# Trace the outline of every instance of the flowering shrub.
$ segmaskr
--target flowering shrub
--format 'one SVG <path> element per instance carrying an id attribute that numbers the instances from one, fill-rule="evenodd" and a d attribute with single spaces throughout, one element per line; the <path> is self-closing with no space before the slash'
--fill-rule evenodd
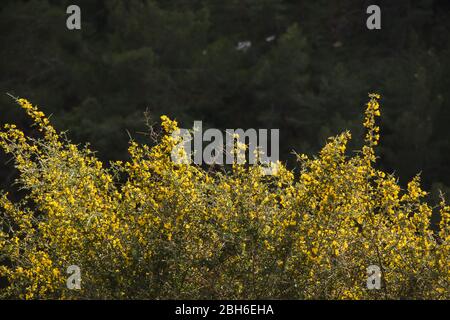
<path id="1" fill-rule="evenodd" d="M 131 142 L 129 148 L 130 159 L 126 162 L 113 162 L 106 168 L 87 147 L 81 148 L 57 133 L 43 113 L 24 99 L 17 100 L 43 134 L 41 138 L 28 137 L 13 125 L 5 125 L 0 134 L 0 145 L 6 153 L 12 155 L 19 174 L 18 183 L 27 193 L 20 202 L 12 202 L 6 193 L 0 196 L 0 272 L 6 283 L 0 293 L 3 298 L 40 299 L 53 298 L 176 299 L 180 298 L 246 299 L 279 298 L 308 299 L 448 299 L 450 274 L 449 262 L 450 208 L 441 200 L 439 231 L 430 230 L 431 207 L 421 199 L 427 194 L 420 188 L 419 177 L 414 178 L 405 190 L 401 189 L 394 176 L 376 169 L 374 148 L 379 142 L 379 128 L 374 120 L 380 115 L 378 95 L 372 94 L 365 113 L 366 140 L 362 150 L 348 157 L 345 146 L 351 137 L 349 131 L 331 139 L 315 158 L 298 155 L 300 170 L 296 175 L 279 162 L 275 176 L 264 176 L 260 166 L 233 165 L 231 171 L 205 170 L 196 165 L 173 164 L 170 151 L 180 142 L 171 136 L 178 123 L 161 116 L 164 134 L 154 147 Z M 82 283 L 80 290 L 68 290 L 66 268 L 71 265 L 80 266 Z M 381 269 L 381 290 L 367 289 L 367 268 L 375 264 Z"/>

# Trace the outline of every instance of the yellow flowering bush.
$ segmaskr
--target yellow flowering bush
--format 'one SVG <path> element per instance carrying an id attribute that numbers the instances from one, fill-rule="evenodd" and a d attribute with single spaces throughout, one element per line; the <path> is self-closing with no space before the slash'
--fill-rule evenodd
<path id="1" fill-rule="evenodd" d="M 351 137 L 349 131 L 330 139 L 316 157 L 298 156 L 300 171 L 295 173 L 278 162 L 276 175 L 265 176 L 258 165 L 234 164 L 230 170 L 215 170 L 189 164 L 176 164 L 171 161 L 171 152 L 179 141 L 170 134 L 177 129 L 177 122 L 161 116 L 163 134 L 156 145 L 151 146 L 130 142 L 128 162 L 113 162 L 105 166 L 88 147 L 74 145 L 54 129 L 43 113 L 24 99 L 17 100 L 42 134 L 40 138 L 28 137 L 14 125 L 5 125 L 0 132 L 0 147 L 13 157 L 19 175 L 18 184 L 25 194 L 21 200 L 15 203 L 7 193 L 0 194 L 0 275 L 6 284 L 0 290 L 1 297 L 27 299 L 89 299 L 93 298 L 132 299 L 257 299 L 270 298 L 305 299 L 449 299 L 449 271 L 450 207 L 441 201 L 439 231 L 429 228 L 432 209 L 422 198 L 427 194 L 420 188 L 419 177 L 414 178 L 403 191 L 395 177 L 375 168 L 376 157 L 374 149 L 379 140 L 379 129 L 375 120 L 380 114 L 378 95 L 372 94 L 365 113 L 366 140 L 360 151 L 349 155 L 345 148 Z M 71 290 L 66 286 L 67 268 L 72 265 L 80 266 L 81 274 L 81 290 Z M 381 274 L 381 290 L 370 290 L 367 286 L 367 268 L 372 265 L 380 266 Z"/>

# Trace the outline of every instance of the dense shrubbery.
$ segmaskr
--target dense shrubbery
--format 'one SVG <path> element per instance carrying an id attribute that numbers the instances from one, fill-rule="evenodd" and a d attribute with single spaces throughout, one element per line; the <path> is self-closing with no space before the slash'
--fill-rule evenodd
<path id="1" fill-rule="evenodd" d="M 378 144 L 379 130 L 374 120 L 380 113 L 377 95 L 372 95 L 365 114 L 366 142 L 361 151 L 348 155 L 345 148 L 351 134 L 346 132 L 329 140 L 317 157 L 298 156 L 300 171 L 297 175 L 278 163 L 276 176 L 263 176 L 259 166 L 234 165 L 230 172 L 209 170 L 193 165 L 175 165 L 169 156 L 177 141 L 169 134 L 178 127 L 175 121 L 162 116 L 162 127 L 165 133 L 154 147 L 131 142 L 129 147 L 130 161 L 114 162 L 107 169 L 87 147 L 80 148 L 58 135 L 42 112 L 22 98 L 18 100 L 44 136 L 39 139 L 28 137 L 13 125 L 6 125 L 0 135 L 0 144 L 6 153 L 12 154 L 20 176 L 18 183 L 27 192 L 22 201 L 13 203 L 5 193 L 0 199 L 0 271 L 9 285 L 0 291 L 4 298 L 218 298 L 379 299 L 390 298 L 449 299 L 449 266 L 450 208 L 442 200 L 440 228 L 437 232 L 430 229 L 431 208 L 421 199 L 426 193 L 420 189 L 418 176 L 409 183 L 407 190 L 401 190 L 395 177 L 376 169 L 374 147 Z M 82 273 L 82 290 L 66 289 L 66 267 L 78 264 Z M 371 265 L 381 266 L 383 283 L 381 290 L 368 290 L 366 268 Z"/>
<path id="2" fill-rule="evenodd" d="M 127 159 L 128 130 L 132 132 L 143 131 L 142 114 L 147 108 L 154 114 L 165 114 L 186 124 L 201 119 L 206 126 L 216 128 L 281 128 L 280 158 L 290 170 L 297 164 L 290 153 L 292 149 L 316 155 L 326 138 L 348 129 L 352 132 L 351 146 L 363 144 L 358 107 L 364 103 L 366 93 L 375 90 L 383 92 L 384 113 L 380 126 L 383 130 L 383 144 L 377 151 L 377 167 L 396 174 L 402 183 L 411 180 L 418 171 L 423 173 L 421 184 L 431 193 L 434 203 L 439 203 L 438 188 L 450 195 L 450 76 L 450 0 L 382 0 L 376 1 L 346 0 L 226 0 L 76 0 L 82 11 L 82 31 L 72 32 L 66 29 L 66 8 L 75 2 L 70 0 L 2 0 L 0 8 L 0 38 L 5 45 L 0 47 L 0 92 L 27 96 L 32 102 L 45 106 L 46 114 L 52 114 L 52 125 L 61 130 L 70 129 L 70 139 L 78 144 L 89 140 L 101 161 Z M 14 110 L 12 100 L 0 93 L 0 113 L 4 123 L 15 123 L 29 133 L 24 116 Z M 371 31 L 366 28 L 366 7 L 375 2 L 382 8 L 382 30 Z M 8 167 L 0 166 L 0 187 L 8 192 L 13 179 Z M 248 41 L 252 44 L 247 50 L 237 50 L 238 44 Z M 0 164 L 6 161 L 0 154 Z"/>

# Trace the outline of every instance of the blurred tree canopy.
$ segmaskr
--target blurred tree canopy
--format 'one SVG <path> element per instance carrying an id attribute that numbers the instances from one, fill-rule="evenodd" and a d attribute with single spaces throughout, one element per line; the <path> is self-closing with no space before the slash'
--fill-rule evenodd
<path id="1" fill-rule="evenodd" d="M 382 11 L 382 29 L 370 31 L 366 27 L 366 9 L 373 1 L 349 0 L 342 1 L 254 0 L 81 0 L 77 1 L 3 0 L 0 12 L 0 108 L 1 122 L 29 123 L 5 92 L 30 99 L 50 115 L 59 130 L 69 130 L 69 138 L 80 143 L 90 142 L 102 159 L 124 159 L 129 130 L 134 139 L 143 139 L 139 132 L 145 130 L 144 112 L 148 107 L 156 123 L 161 113 L 176 118 L 182 127 L 191 127 L 194 120 L 202 120 L 207 126 L 219 128 L 281 128 L 280 150 L 283 160 L 293 164 L 291 151 L 310 153 L 317 151 L 327 137 L 348 129 L 353 133 L 355 146 L 361 143 L 363 107 L 368 92 L 382 93 L 382 139 L 379 153 L 384 169 L 398 174 L 403 184 L 420 171 L 426 188 L 445 188 L 450 185 L 450 76 L 450 3 L 446 0 L 418 0 L 376 1 Z M 74 3 L 81 7 L 82 31 L 71 31 L 66 28 L 66 7 Z M 0 177 L 1 187 L 9 185 L 13 176 L 5 158 L 1 158 Z"/>

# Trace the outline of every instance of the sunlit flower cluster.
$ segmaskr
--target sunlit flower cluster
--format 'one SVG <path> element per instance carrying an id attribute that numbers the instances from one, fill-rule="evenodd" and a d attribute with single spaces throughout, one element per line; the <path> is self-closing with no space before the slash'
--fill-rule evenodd
<path id="1" fill-rule="evenodd" d="M 236 164 L 227 169 L 205 168 L 191 164 L 175 164 L 171 159 L 171 152 L 178 142 L 171 134 L 179 125 L 165 116 L 161 117 L 163 133 L 156 145 L 152 146 L 129 142 L 129 161 L 103 164 L 88 147 L 75 146 L 54 129 L 43 113 L 24 99 L 17 99 L 42 134 L 41 138 L 31 138 L 13 125 L 5 125 L 0 132 L 0 147 L 12 156 L 19 174 L 18 183 L 26 195 L 18 202 L 5 193 L 0 195 L 0 277 L 6 284 L 0 291 L 2 298 L 41 299 L 51 298 L 62 299 L 101 298 L 134 299 L 192 298 L 197 299 L 248 299 L 279 298 L 302 299 L 450 299 L 449 270 L 450 208 L 443 200 L 436 210 L 440 217 L 438 229 L 432 229 L 430 223 L 433 210 L 422 198 L 427 194 L 420 187 L 419 177 L 414 178 L 403 191 L 394 176 L 377 169 L 374 147 L 378 144 L 380 131 L 375 120 L 380 115 L 379 96 L 372 93 L 366 109 L 364 125 L 367 132 L 364 146 L 360 152 L 349 154 L 346 147 L 351 135 L 347 132 L 330 139 L 316 157 L 298 155 L 299 171 L 293 172 L 278 162 L 276 175 L 265 176 L 259 166 Z M 81 290 L 69 290 L 66 285 L 66 268 L 76 264 L 81 270 Z M 366 268 L 371 265 L 381 267 L 381 290 L 368 290 Z"/>

